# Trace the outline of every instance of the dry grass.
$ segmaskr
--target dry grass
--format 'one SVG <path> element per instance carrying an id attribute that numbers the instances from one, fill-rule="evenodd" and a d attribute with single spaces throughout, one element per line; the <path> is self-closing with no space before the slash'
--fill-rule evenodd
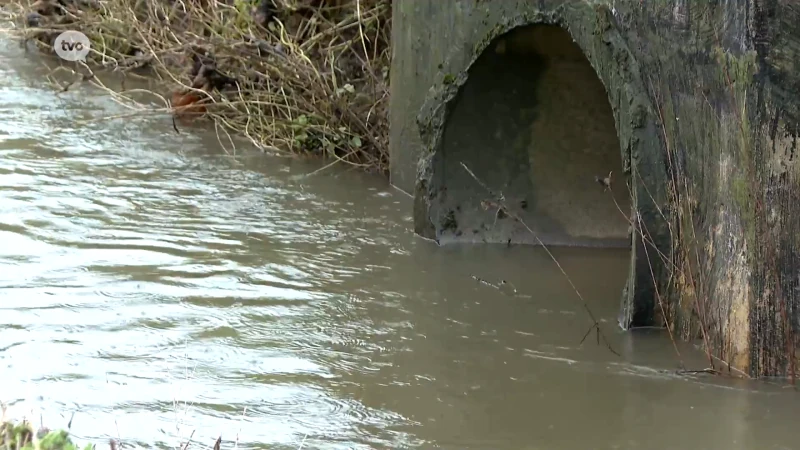
<path id="1" fill-rule="evenodd" d="M 388 173 L 388 83 L 391 0 L 41 0 L 0 0 L 19 26 L 15 32 L 20 38 L 36 42 L 42 49 L 52 53 L 53 40 L 64 30 L 78 30 L 89 36 L 92 46 L 88 64 L 124 72 L 151 71 L 165 91 L 156 96 L 177 114 L 180 124 L 195 116 L 207 117 L 253 141 L 259 148 L 325 156 L 366 169 Z"/>

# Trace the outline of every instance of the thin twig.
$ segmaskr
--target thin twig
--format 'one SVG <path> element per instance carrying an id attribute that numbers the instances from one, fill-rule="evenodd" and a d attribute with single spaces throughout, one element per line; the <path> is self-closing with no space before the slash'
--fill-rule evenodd
<path id="1" fill-rule="evenodd" d="M 494 206 L 502 209 L 506 214 L 519 222 L 535 239 L 553 261 L 564 276 L 582 303 L 583 308 L 586 312 L 593 323 L 581 341 L 581 345 L 593 330 L 595 330 L 598 344 L 601 339 L 608 349 L 615 355 L 620 356 L 618 352 L 613 349 L 602 330 L 599 322 L 589 307 L 587 302 L 559 262 L 540 238 L 517 214 L 509 210 L 505 204 L 505 200 L 502 193 L 496 194 L 482 181 L 461 161 L 461 166 L 466 170 L 471 177 L 493 197 Z"/>

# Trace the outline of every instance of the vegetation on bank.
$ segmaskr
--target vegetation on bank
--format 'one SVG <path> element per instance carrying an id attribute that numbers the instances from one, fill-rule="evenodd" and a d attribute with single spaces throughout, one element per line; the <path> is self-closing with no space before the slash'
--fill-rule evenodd
<path id="1" fill-rule="evenodd" d="M 88 444 L 82 449 L 72 442 L 66 430 L 60 430 L 52 431 L 45 428 L 36 431 L 29 422 L 14 423 L 13 422 L 0 422 L 0 450 L 94 450 L 94 445 Z"/>
<path id="2" fill-rule="evenodd" d="M 201 115 L 252 140 L 259 148 L 327 156 L 366 169 L 388 173 L 388 93 L 390 54 L 391 0 L 36 0 L 0 0 L 0 4 L 11 14 L 17 26 L 15 31 L 20 38 L 35 43 L 44 51 L 53 53 L 53 42 L 62 31 L 77 30 L 90 37 L 91 49 L 84 72 L 91 79 L 90 67 L 101 67 L 128 73 L 148 72 L 159 79 L 164 90 L 156 96 L 175 112 L 179 124 Z"/>

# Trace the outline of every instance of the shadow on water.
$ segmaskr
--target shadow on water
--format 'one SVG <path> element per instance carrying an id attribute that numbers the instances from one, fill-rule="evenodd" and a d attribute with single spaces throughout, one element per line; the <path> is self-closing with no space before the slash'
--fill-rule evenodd
<path id="1" fill-rule="evenodd" d="M 99 121 L 73 126 L 74 115 L 95 117 L 122 112 L 120 107 L 84 85 L 56 100 L 40 78 L 39 60 L 0 40 L 0 339 L 0 397 L 19 409 L 42 408 L 49 427 L 64 426 L 73 410 L 78 412 L 72 426 L 78 438 L 97 440 L 119 435 L 124 442 L 171 448 L 196 430 L 192 441 L 209 446 L 218 435 L 245 448 L 299 448 L 359 448 L 540 449 L 631 448 L 781 449 L 797 444 L 791 428 L 799 407 L 791 392 L 778 386 L 671 374 L 677 363 L 671 344 L 660 333 L 620 333 L 614 320 L 628 261 L 627 252 L 572 249 L 555 252 L 589 302 L 621 358 L 591 340 L 578 344 L 591 324 L 566 280 L 543 252 L 524 247 L 480 246 L 438 247 L 411 234 L 410 200 L 376 177 L 335 169 L 302 179 L 321 164 L 266 157 L 252 150 L 232 158 L 222 153 L 212 133 L 175 135 L 168 119 Z M 680 347 L 686 364 L 705 368 L 703 357 L 691 346 Z M 509 282 L 499 290 L 473 279 Z"/>

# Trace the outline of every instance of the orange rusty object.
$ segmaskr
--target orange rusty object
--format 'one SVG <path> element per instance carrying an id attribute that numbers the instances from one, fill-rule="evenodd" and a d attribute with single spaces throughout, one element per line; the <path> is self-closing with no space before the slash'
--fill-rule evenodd
<path id="1" fill-rule="evenodd" d="M 206 112 L 206 108 L 204 104 L 204 98 L 193 92 L 187 92 L 183 93 L 179 92 L 175 92 L 172 96 L 172 103 L 173 111 L 176 117 L 181 118 L 188 116 L 198 117 Z"/>

